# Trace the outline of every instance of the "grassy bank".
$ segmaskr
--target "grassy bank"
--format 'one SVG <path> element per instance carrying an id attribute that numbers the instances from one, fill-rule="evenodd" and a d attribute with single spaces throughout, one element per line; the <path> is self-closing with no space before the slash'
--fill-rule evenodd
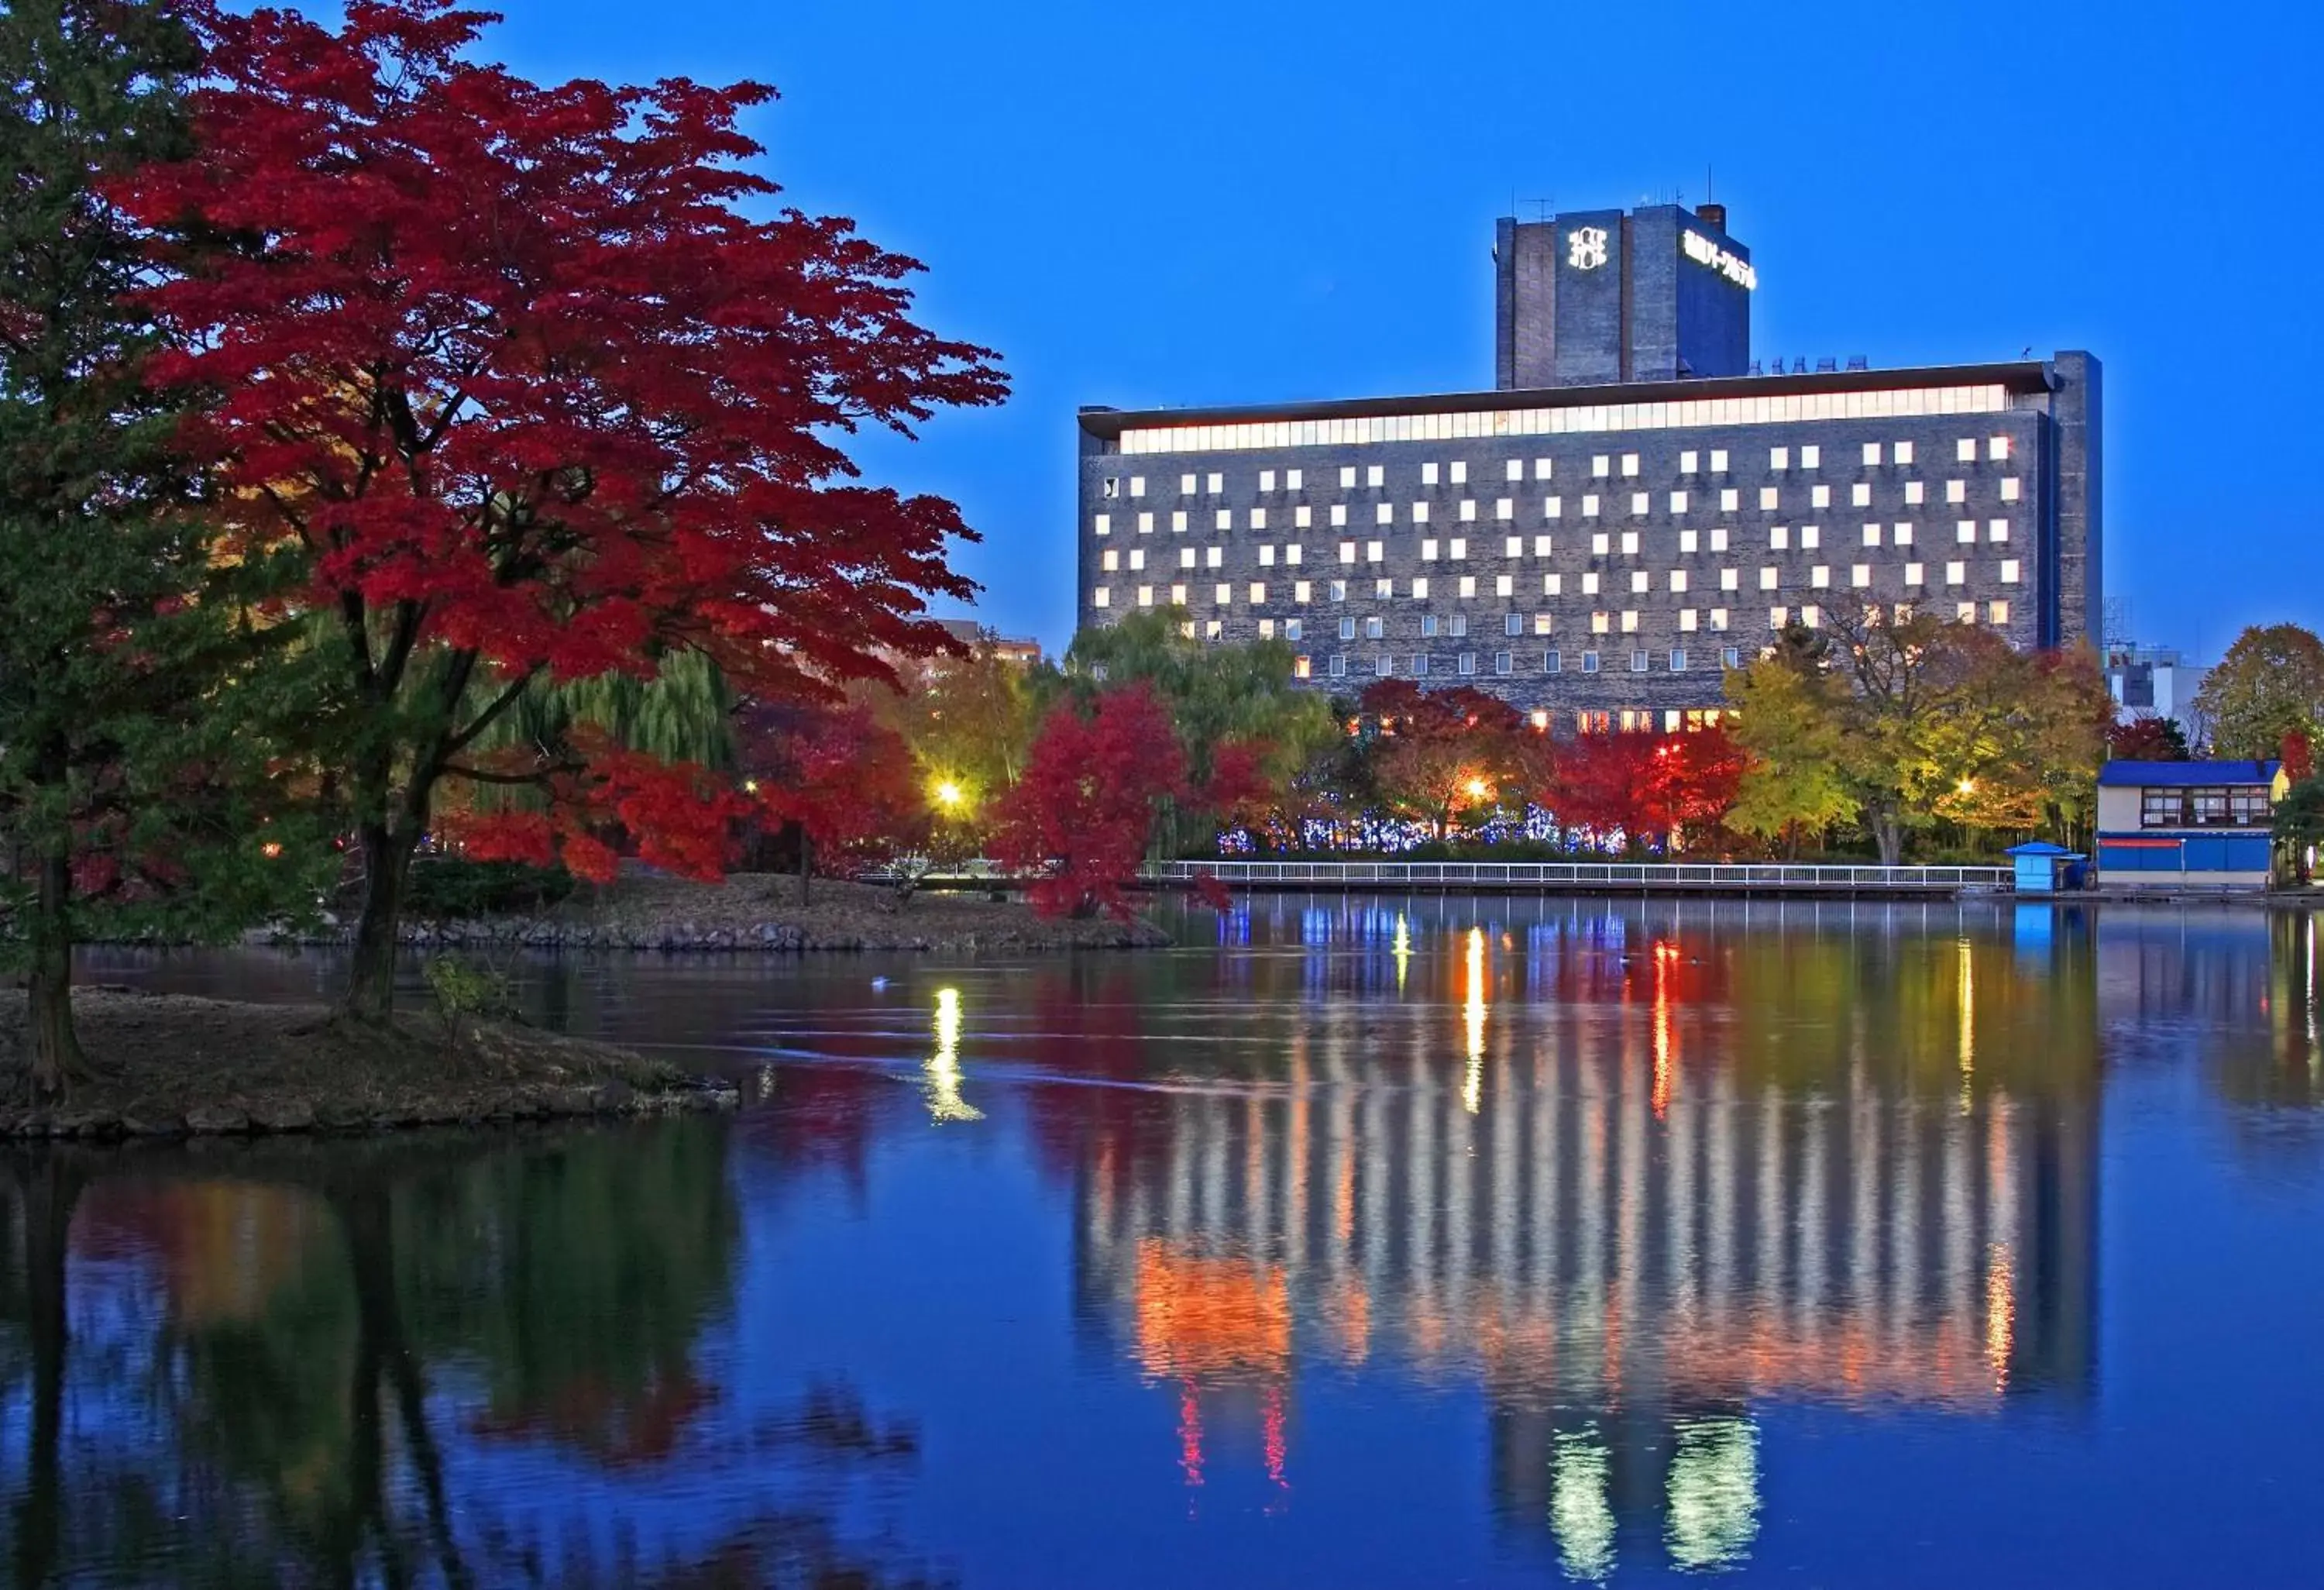
<path id="1" fill-rule="evenodd" d="M 464 1021 L 456 1036 L 432 1016 L 414 1013 L 392 1031 L 357 1028 L 333 1021 L 320 1006 L 266 1005 L 107 988 L 78 990 L 74 1007 L 93 1075 L 73 1081 L 64 1105 L 42 1107 L 32 1098 L 25 1062 L 25 995 L 0 991 L 0 1137 L 162 1136 L 223 1132 L 391 1130 L 420 1125 L 733 1106 L 736 1091 L 689 1078 L 673 1068 L 610 1046 L 507 1024 Z"/>

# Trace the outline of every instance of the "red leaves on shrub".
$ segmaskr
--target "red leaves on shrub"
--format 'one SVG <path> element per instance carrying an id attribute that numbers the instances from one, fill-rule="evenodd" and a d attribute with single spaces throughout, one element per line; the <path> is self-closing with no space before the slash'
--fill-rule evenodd
<path id="1" fill-rule="evenodd" d="M 1157 802 L 1186 795 L 1183 754 L 1168 716 L 1150 689 L 1142 683 L 1103 692 L 1086 717 L 1069 702 L 1057 705 L 1042 722 L 1020 779 L 999 804 L 990 850 L 996 860 L 1030 877 L 1028 900 L 1045 916 L 1089 916 L 1102 910 L 1125 920 L 1132 915 L 1125 892 L 1144 857 Z"/>

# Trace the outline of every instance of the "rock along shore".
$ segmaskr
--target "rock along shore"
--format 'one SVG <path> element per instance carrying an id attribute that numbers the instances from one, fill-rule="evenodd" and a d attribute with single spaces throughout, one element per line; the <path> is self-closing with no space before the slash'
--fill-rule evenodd
<path id="1" fill-rule="evenodd" d="M 76 990 L 76 1021 L 96 1076 L 72 1083 L 67 1102 L 51 1107 L 31 1103 L 24 1056 L 25 999 L 20 990 L 0 994 L 0 1137 L 101 1140 L 222 1134 L 382 1132 L 414 1127 L 733 1109 L 741 1105 L 740 1089 L 611 1046 L 503 1023 L 465 1022 L 456 1035 L 429 1012 L 410 1012 L 392 1031 L 357 1029 L 332 1021 L 321 1006 L 271 1005 L 138 992 L 109 985 Z"/>
<path id="2" fill-rule="evenodd" d="M 887 889 L 832 880 L 817 880 L 807 908 L 796 904 L 796 879 L 782 874 L 736 874 L 714 884 L 636 871 L 629 871 L 603 891 L 586 890 L 541 915 L 447 922 L 414 922 L 403 933 L 406 942 L 424 946 L 523 947 L 562 949 L 797 953 L 889 951 L 963 954 L 1013 953 L 1162 948 L 1172 942 L 1168 935 L 1145 920 L 1046 920 L 1018 901 L 996 901 L 981 893 L 922 892 L 900 907 Z"/>

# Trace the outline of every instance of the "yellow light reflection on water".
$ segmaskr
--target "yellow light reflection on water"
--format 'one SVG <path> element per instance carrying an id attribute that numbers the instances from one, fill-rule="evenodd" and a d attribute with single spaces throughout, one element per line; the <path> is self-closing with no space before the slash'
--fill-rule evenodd
<path id="1" fill-rule="evenodd" d="M 1975 1051 L 1974 1021 L 1975 1017 L 1975 991 L 1973 962 L 1970 941 L 1965 938 L 1958 941 L 1958 977 L 1959 1066 L 1960 1076 L 1960 1109 L 1963 1114 L 1969 1114 L 1972 1102 L 1971 1084 L 1974 1071 Z"/>
<path id="2" fill-rule="evenodd" d="M 924 1066 L 927 1101 L 932 1118 L 939 1123 L 982 1120 L 983 1113 L 962 1099 L 960 1090 L 963 1076 L 957 1058 L 963 1022 L 959 991 L 948 986 L 937 991 L 935 1015 L 936 1049 Z"/>
<path id="3" fill-rule="evenodd" d="M 1468 1065 L 1462 1095 L 1468 1113 L 1478 1114 L 1480 1105 L 1486 1010 L 1485 980 L 1485 941 L 1481 928 L 1471 929 L 1466 948 L 1466 991 L 1464 1005 Z"/>
<path id="4" fill-rule="evenodd" d="M 2008 1244 L 1996 1242 L 1988 1247 L 1986 1289 L 1986 1355 L 1997 1391 L 2005 1390 L 2013 1350 L 2015 1324 L 2014 1263 Z"/>
<path id="5" fill-rule="evenodd" d="M 1668 1476 L 1666 1543 L 1672 1560 L 1682 1568 L 1698 1570 L 1732 1565 L 1747 1557 L 1757 1534 L 1760 1507 L 1755 1429 L 1748 1419 L 1730 1416 L 1683 1421 L 1677 1428 L 1675 1451 Z"/>
<path id="6" fill-rule="evenodd" d="M 1406 918 L 1400 912 L 1396 920 L 1392 948 L 1397 968 L 1397 985 L 1399 995 L 1404 992 L 1411 950 L 1409 931 Z"/>
<path id="7" fill-rule="evenodd" d="M 1669 979 L 1679 951 L 1674 944 L 1657 940 L 1653 947 L 1654 986 L 1653 1025 L 1652 1031 L 1654 1067 L 1651 1100 L 1653 1113 L 1657 1120 L 1665 1118 L 1672 1093 L 1674 1050 L 1672 1030 Z"/>

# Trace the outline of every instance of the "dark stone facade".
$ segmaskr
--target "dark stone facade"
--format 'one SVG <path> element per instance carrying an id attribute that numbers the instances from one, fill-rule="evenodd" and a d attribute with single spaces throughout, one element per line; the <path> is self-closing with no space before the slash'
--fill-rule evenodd
<path id="1" fill-rule="evenodd" d="M 1227 642 L 1291 633 L 1314 687 L 1351 695 L 1382 672 L 1481 686 L 1571 730 L 1584 712 L 1665 727 L 1671 716 L 1721 705 L 1721 662 L 1755 654 L 1770 639 L 1774 608 L 1794 616 L 1863 598 L 1956 616 L 1961 603 L 1997 627 L 2020 647 L 2072 642 L 2095 633 L 2099 585 L 2098 362 L 2081 353 L 2051 362 L 1419 398 L 1241 410 L 1082 412 L 1078 618 L 1085 626 L 1176 600 L 1199 634 Z M 1990 411 L 1647 425 L 1648 403 L 1765 399 L 1765 411 L 1820 411 L 1884 401 L 1866 394 L 1942 389 L 2000 394 Z M 1317 423 L 1415 414 L 1481 433 L 1460 439 L 1321 442 Z M 1595 406 L 1633 428 L 1534 435 L 1495 434 L 1493 414 Z M 1175 450 L 1200 427 L 1256 426 L 1283 444 Z M 1122 451 L 1124 430 L 1143 447 L 1167 430 L 1168 451 Z"/>
<path id="2" fill-rule="evenodd" d="M 1725 234 L 1723 211 L 1706 206 L 1707 214 L 1665 205 L 1620 210 L 1574 212 L 1528 224 L 1504 217 L 1496 229 L 1496 382 L 1504 390 L 1743 375 L 1749 362 L 1750 289 L 1684 253 L 1690 233 L 1748 267 L 1750 252 Z"/>

